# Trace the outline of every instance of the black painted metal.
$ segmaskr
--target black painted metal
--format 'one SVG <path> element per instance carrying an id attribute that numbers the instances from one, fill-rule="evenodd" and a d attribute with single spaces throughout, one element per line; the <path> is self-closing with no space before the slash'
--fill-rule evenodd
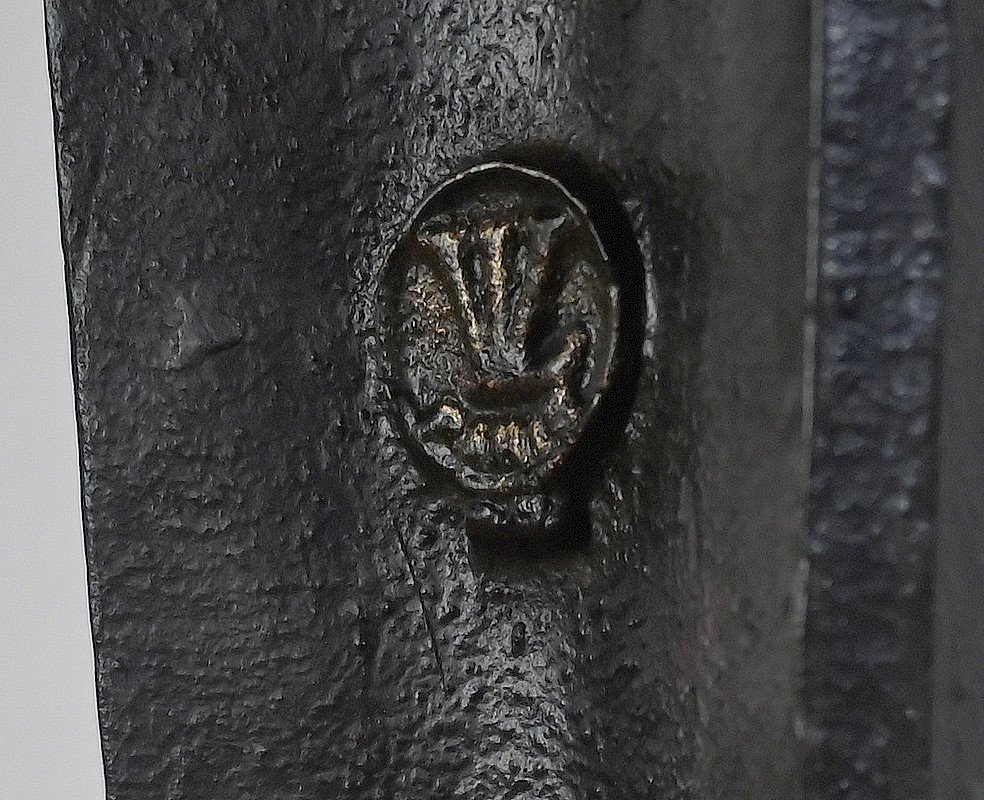
<path id="1" fill-rule="evenodd" d="M 938 328 L 945 231 L 943 157 L 949 36 L 945 8 L 934 2 L 818 1 L 817 230 L 808 231 L 810 21 L 807 4 L 784 0 L 525 3 L 518 0 L 386 0 L 373 4 L 47 0 L 65 250 L 73 336 L 100 719 L 110 798 L 143 798 L 564 798 L 928 798 L 930 592 L 935 504 Z M 516 548 L 470 536 L 468 505 L 446 499 L 489 488 L 454 480 L 454 493 L 437 492 L 395 416 L 386 269 L 426 198 L 450 178 L 487 161 L 511 165 L 582 202 L 618 278 L 622 372 L 604 403 L 609 435 L 577 467 L 573 493 L 582 527 L 574 546 Z M 819 242 L 815 307 L 804 306 L 811 239 Z M 816 362 L 804 365 L 803 330 L 816 338 Z"/>

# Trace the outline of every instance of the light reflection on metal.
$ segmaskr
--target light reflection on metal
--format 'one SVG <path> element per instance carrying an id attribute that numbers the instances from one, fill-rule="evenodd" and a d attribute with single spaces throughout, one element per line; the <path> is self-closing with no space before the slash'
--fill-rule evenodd
<path id="1" fill-rule="evenodd" d="M 562 520 L 572 464 L 601 401 L 615 382 L 620 294 L 612 264 L 584 206 L 555 179 L 540 171 L 494 162 L 468 170 L 438 187 L 425 201 L 390 257 L 385 284 L 389 380 L 405 442 L 433 483 L 464 503 L 469 519 L 484 528 L 524 534 L 552 529 Z"/>

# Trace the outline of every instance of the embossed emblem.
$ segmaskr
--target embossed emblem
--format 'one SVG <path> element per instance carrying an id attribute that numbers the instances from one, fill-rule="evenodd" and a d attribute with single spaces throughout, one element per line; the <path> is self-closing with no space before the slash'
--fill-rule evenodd
<path id="1" fill-rule="evenodd" d="M 425 202 L 390 257 L 385 282 L 389 383 L 404 440 L 424 472 L 463 501 L 470 519 L 496 529 L 539 530 L 553 526 L 561 516 L 576 452 L 615 374 L 620 292 L 609 259 L 584 207 L 555 180 L 543 173 L 506 164 L 491 164 L 469 170 L 437 188 Z"/>

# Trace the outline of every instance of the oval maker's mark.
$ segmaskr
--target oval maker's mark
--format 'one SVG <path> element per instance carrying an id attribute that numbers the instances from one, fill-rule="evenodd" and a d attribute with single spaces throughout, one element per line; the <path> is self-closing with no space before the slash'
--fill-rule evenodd
<path id="1" fill-rule="evenodd" d="M 548 529 L 560 519 L 572 456 L 614 378 L 619 320 L 619 289 L 611 262 L 583 205 L 552 177 L 534 170 L 498 163 L 472 168 L 438 187 L 423 204 L 390 257 L 384 282 L 388 377 L 403 438 L 423 470 L 463 502 L 470 518 L 491 527 L 524 531 Z"/>

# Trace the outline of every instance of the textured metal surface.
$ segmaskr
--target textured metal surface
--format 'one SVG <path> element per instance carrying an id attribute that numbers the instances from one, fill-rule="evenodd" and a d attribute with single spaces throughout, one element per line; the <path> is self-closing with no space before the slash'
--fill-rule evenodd
<path id="1" fill-rule="evenodd" d="M 76 378 L 99 702 L 109 795 L 113 798 L 449 798 L 794 798 L 800 790 L 794 739 L 805 452 L 801 437 L 808 35 L 806 5 L 779 0 L 623 3 L 385 0 L 373 4 L 47 0 Z M 592 498 L 587 546 L 536 558 L 479 552 L 468 542 L 461 513 L 429 500 L 388 416 L 379 292 L 389 254 L 427 192 L 462 169 L 492 159 L 530 166 L 623 209 L 644 273 L 645 328 L 634 403 Z"/>
<path id="2" fill-rule="evenodd" d="M 606 452 L 620 434 L 635 393 L 643 326 L 643 277 L 638 249 L 617 246 L 632 241 L 630 223 L 621 214 L 623 231 L 607 232 L 625 263 L 612 263 L 587 207 L 547 174 L 504 164 L 484 164 L 458 175 L 428 198 L 389 259 L 382 297 L 387 363 L 383 367 L 390 390 L 394 422 L 432 494 L 464 508 L 470 535 L 497 541 L 570 541 L 577 528 L 589 528 L 587 507 Z"/>
<path id="3" fill-rule="evenodd" d="M 937 502 L 936 443 L 942 283 L 946 244 L 945 124 L 949 102 L 948 83 L 949 26 L 943 3 L 834 0 L 825 4 L 819 211 L 819 269 L 815 319 L 817 333 L 809 542 L 811 565 L 806 643 L 807 795 L 816 798 L 927 798 L 931 796 L 929 741 L 933 623 L 931 599 Z"/>

